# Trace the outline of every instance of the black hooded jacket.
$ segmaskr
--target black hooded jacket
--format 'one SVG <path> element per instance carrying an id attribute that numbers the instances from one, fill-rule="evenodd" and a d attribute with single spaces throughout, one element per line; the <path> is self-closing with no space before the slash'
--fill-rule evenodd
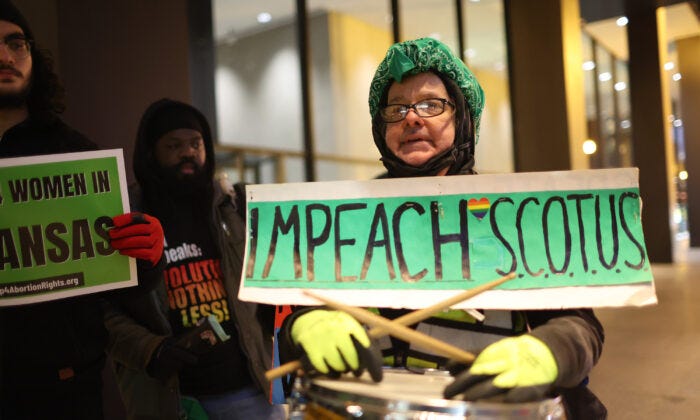
<path id="1" fill-rule="evenodd" d="M 109 353 L 116 363 L 117 379 L 129 418 L 178 418 L 179 394 L 179 382 L 176 374 L 164 383 L 151 378 L 145 371 L 161 343 L 174 332 L 168 318 L 169 309 L 166 286 L 162 282 L 151 294 L 111 306 L 105 318 L 110 337 Z M 211 181 L 211 197 L 206 197 L 210 206 L 199 206 L 209 213 L 209 227 L 221 254 L 222 282 L 227 292 L 228 304 L 237 330 L 241 352 L 246 356 L 249 372 L 255 387 L 265 394 L 269 394 L 270 390 L 263 373 L 271 367 L 272 334 L 274 306 L 238 301 L 238 295 L 245 239 L 245 221 L 240 209 L 245 209 L 244 192 L 222 182 Z M 197 116 L 206 151 L 205 175 L 213 181 L 214 165 L 214 147 L 208 123 L 199 111 L 187 104 L 163 98 L 147 108 L 139 126 L 134 156 L 134 169 L 138 184 L 130 189 L 131 204 L 147 212 L 157 209 L 167 212 L 171 194 L 177 194 L 173 187 L 159 176 L 154 154 L 153 117 L 166 107 L 183 107 Z M 160 218 L 160 213 L 153 214 Z"/>

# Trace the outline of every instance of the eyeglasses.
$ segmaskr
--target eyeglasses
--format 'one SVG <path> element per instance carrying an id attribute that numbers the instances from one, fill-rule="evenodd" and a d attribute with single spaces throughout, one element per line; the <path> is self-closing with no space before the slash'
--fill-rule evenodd
<path id="1" fill-rule="evenodd" d="M 406 118 L 409 110 L 413 109 L 417 115 L 424 118 L 437 116 L 441 114 L 445 111 L 445 105 L 449 105 L 454 108 L 454 104 L 445 99 L 439 98 L 428 98 L 413 104 L 390 104 L 381 109 L 380 112 L 383 121 L 388 123 L 399 122 Z"/>
<path id="2" fill-rule="evenodd" d="M 20 60 L 25 58 L 29 56 L 31 52 L 31 41 L 27 39 L 17 35 L 10 35 L 0 41 L 0 45 L 5 45 L 8 52 L 16 59 Z"/>

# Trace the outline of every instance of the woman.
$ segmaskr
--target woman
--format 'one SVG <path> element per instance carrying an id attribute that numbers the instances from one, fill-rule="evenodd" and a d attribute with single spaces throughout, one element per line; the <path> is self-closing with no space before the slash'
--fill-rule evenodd
<path id="1" fill-rule="evenodd" d="M 586 387 L 587 375 L 600 357 L 603 341 L 603 329 L 591 309 L 553 311 L 483 311 L 484 320 L 477 320 L 465 311 L 453 310 L 419 323 L 414 328 L 480 354 L 469 369 L 459 374 L 445 390 L 446 398 L 460 396 L 468 401 L 498 396 L 508 403 L 540 399 L 554 391 L 563 395 L 569 418 L 605 418 L 606 409 Z M 474 147 L 478 139 L 479 124 L 484 102 L 483 91 L 471 71 L 441 42 L 427 37 L 393 45 L 378 68 L 371 85 L 369 100 L 374 140 L 389 177 L 436 176 L 474 173 Z M 375 380 L 380 379 L 369 341 L 361 327 L 351 318 L 335 311 L 311 310 L 296 313 L 286 321 L 287 347 L 300 357 L 310 372 L 337 374 L 341 372 L 369 370 Z M 393 338 L 382 344 L 383 356 L 394 366 L 444 368 L 448 361 L 438 355 L 412 348 L 408 343 Z M 403 315 L 407 310 L 379 309 L 383 317 L 394 318 Z"/>

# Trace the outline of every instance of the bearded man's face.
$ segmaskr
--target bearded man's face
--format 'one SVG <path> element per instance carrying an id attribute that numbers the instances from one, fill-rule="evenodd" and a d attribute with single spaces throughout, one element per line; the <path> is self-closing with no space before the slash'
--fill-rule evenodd
<path id="1" fill-rule="evenodd" d="M 24 105 L 29 90 L 31 79 L 33 61 L 30 53 L 30 47 L 21 28 L 15 24 L 0 19 L 0 108 L 17 107 Z M 26 49 L 18 49 L 17 46 L 21 44 L 26 46 Z"/>
<path id="2" fill-rule="evenodd" d="M 184 188 L 202 185 L 209 181 L 205 179 L 206 148 L 201 133 L 192 129 L 182 128 L 169 131 L 158 139 L 155 145 L 155 157 L 162 177 L 169 182 L 180 185 Z"/>

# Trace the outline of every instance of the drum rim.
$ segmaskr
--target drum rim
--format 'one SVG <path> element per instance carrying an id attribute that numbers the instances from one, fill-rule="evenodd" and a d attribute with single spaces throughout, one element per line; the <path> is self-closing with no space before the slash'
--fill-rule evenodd
<path id="1" fill-rule="evenodd" d="M 311 381 L 306 384 L 306 392 L 309 402 L 346 411 L 351 406 L 360 406 L 363 415 L 372 415 L 392 413 L 397 413 L 405 415 L 413 413 L 436 413 L 461 416 L 471 416 L 488 412 L 495 412 L 501 415 L 511 412 L 512 414 L 525 412 L 536 413 L 546 405 L 553 407 L 557 405 L 561 406 L 561 395 L 536 401 L 517 403 L 504 403 L 488 401 L 468 401 L 426 397 L 425 401 L 390 399 L 369 395 L 361 395 L 353 392 L 325 387 L 320 384 Z"/>

